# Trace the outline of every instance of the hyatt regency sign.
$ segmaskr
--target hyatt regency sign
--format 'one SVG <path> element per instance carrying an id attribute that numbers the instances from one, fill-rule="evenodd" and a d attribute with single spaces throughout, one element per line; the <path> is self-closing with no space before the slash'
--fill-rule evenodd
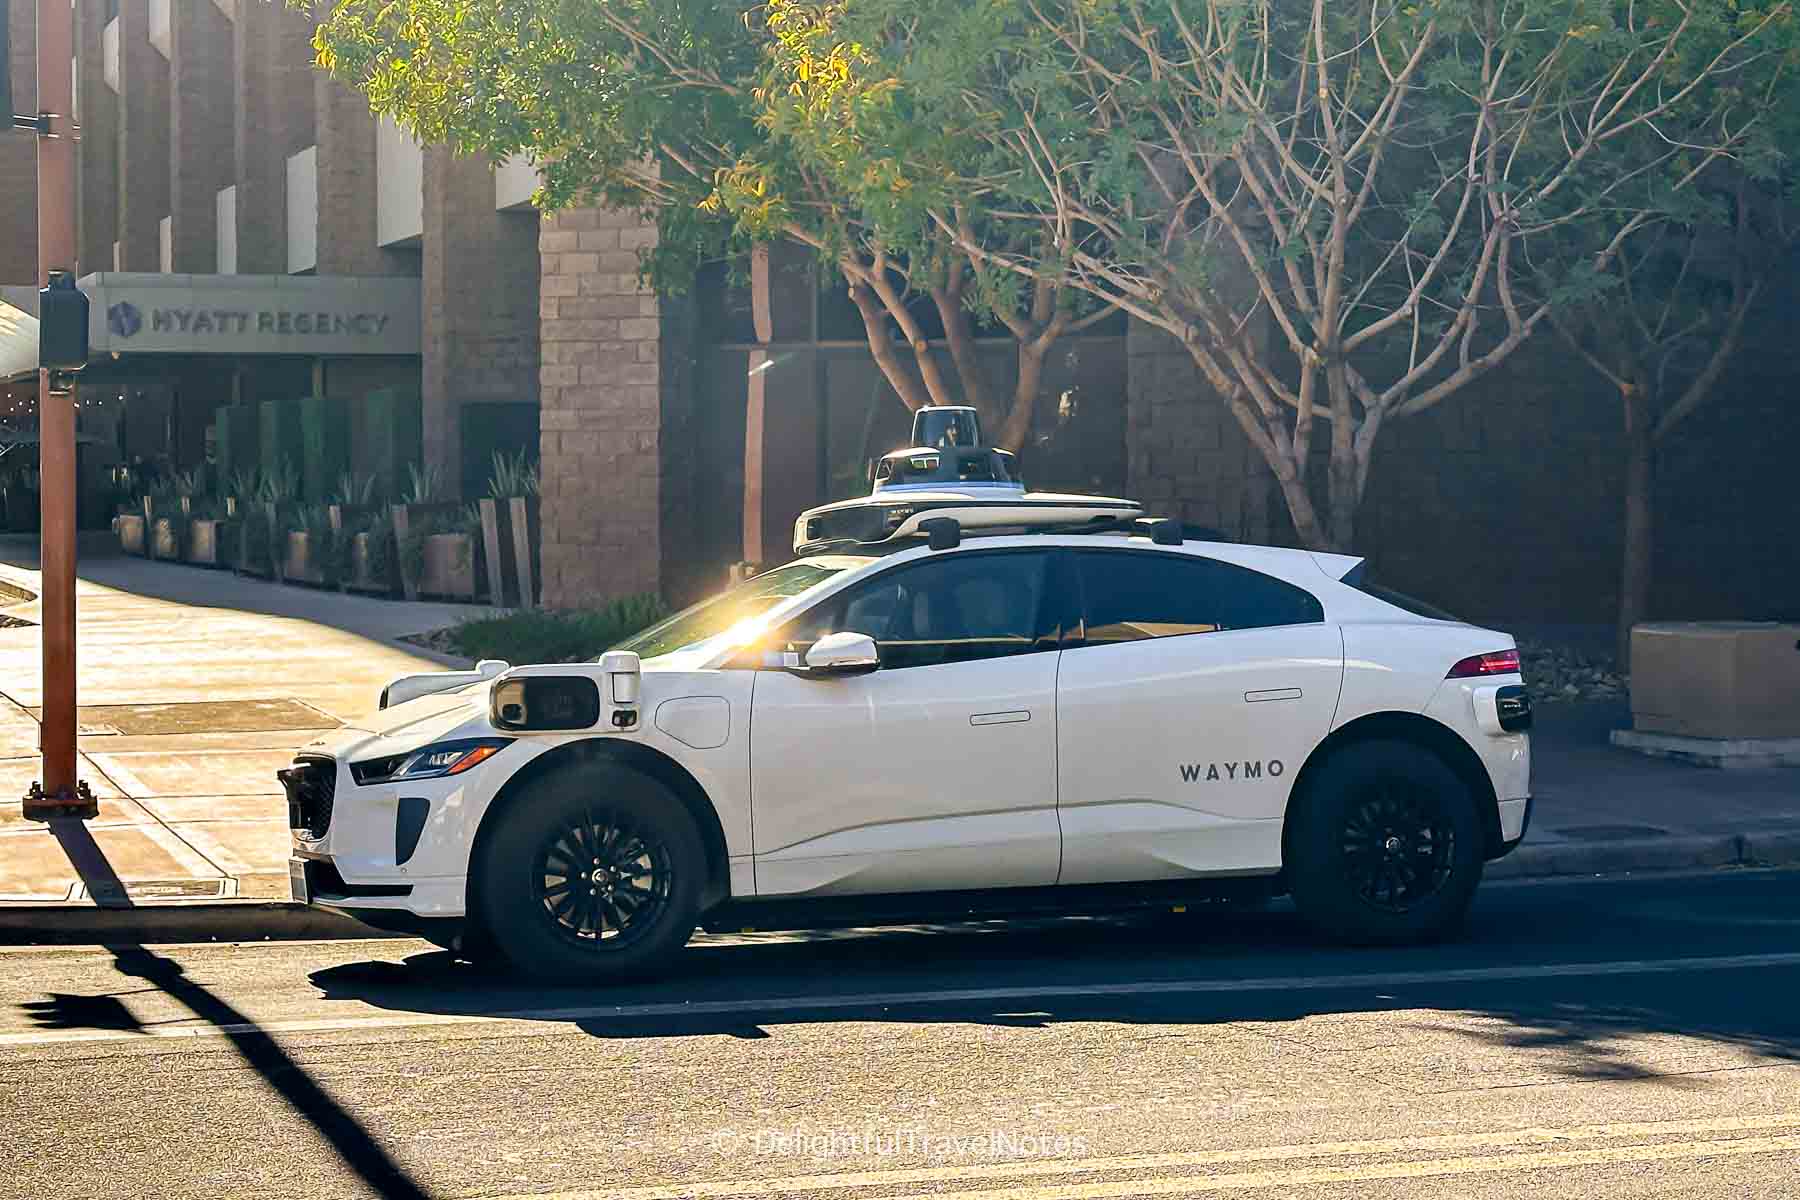
<path id="1" fill-rule="evenodd" d="M 418 355 L 421 351 L 420 286 L 418 279 L 396 277 L 216 276 L 101 272 L 81 279 L 80 286 L 90 299 L 90 347 L 92 354 L 278 354 L 311 356 Z"/>

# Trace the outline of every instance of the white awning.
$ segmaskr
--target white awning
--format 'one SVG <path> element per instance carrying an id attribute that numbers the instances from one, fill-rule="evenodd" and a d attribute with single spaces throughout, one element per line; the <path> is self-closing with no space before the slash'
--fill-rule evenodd
<path id="1" fill-rule="evenodd" d="M 26 311 L 0 300 L 0 383 L 36 374 L 39 362 L 39 328 L 37 319 Z"/>

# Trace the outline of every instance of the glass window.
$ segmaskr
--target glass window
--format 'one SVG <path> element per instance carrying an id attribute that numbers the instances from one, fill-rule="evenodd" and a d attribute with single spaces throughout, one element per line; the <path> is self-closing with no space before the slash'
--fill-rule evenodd
<path id="1" fill-rule="evenodd" d="M 733 588 L 689 608 L 622 643 L 616 648 L 636 652 L 645 659 L 694 646 L 745 625 L 746 636 L 754 635 L 753 622 L 775 606 L 867 560 L 832 558 L 820 560 L 802 560 L 752 578 Z"/>
<path id="2" fill-rule="evenodd" d="M 879 644 L 883 670 L 973 661 L 1057 648 L 1055 629 L 1045 629 L 1045 592 L 1050 555 L 1041 551 L 989 554 L 952 554 L 894 568 L 815 607 L 783 631 L 776 657 L 800 655 L 827 632 L 864 632 Z"/>
<path id="3" fill-rule="evenodd" d="M 1176 553 L 1083 551 L 1076 555 L 1085 599 L 1085 642 L 1090 645 L 1233 630 L 1322 622 L 1322 606 L 1309 592 L 1258 572 L 1208 558 Z"/>

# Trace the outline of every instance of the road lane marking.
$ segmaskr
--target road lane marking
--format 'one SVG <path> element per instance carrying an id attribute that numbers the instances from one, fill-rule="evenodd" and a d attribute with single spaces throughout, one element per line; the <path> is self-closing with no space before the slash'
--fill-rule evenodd
<path id="1" fill-rule="evenodd" d="M 292 1033 L 341 1032 L 466 1024 L 502 1027 L 521 1023 L 669 1017 L 780 1015 L 782 1024 L 797 1023 L 790 1015 L 981 1002 L 1236 994 L 1272 991 L 1308 992 L 1513 981 L 1655 975 L 1800 966 L 1800 952 L 1768 954 L 1316 976 L 1138 981 L 1125 983 L 1019 986 L 801 996 L 754 997 L 715 1001 L 682 1001 L 524 1009 L 485 1013 L 402 1013 L 209 1025 L 151 1026 L 141 1030 L 77 1029 L 0 1034 L 0 1047 Z M 543 1030 L 495 1028 L 494 1036 L 535 1036 Z M 393 997 L 397 1005 L 407 999 L 402 991 Z"/>
<path id="2" fill-rule="evenodd" d="M 1549 1145 L 1561 1143 L 1704 1134 L 1753 1133 L 1800 1126 L 1800 1111 L 1759 1117 L 1606 1124 L 1560 1128 L 1534 1127 L 1503 1131 L 1419 1136 L 1392 1139 L 1280 1145 L 1237 1149 L 1079 1159 L 1034 1159 L 880 1171 L 846 1172 L 547 1194 L 540 1200 L 730 1200 L 818 1191 L 833 1191 L 950 1182 L 1193 1168 L 1249 1163 Z M 980 1193 L 940 1193 L 960 1199 L 1030 1192 L 1023 1186 Z M 1368 1164 L 1385 1167 L 1416 1167 L 1456 1160 L 1426 1159 L 1403 1163 Z M 1705 1144 L 1731 1146 L 1745 1145 L 1750 1139 L 1714 1139 Z M 1181 1176 L 1205 1184 L 1223 1176 Z M 1649 1146 L 1697 1143 L 1654 1143 Z"/>
<path id="3" fill-rule="evenodd" d="M 1222 1191 L 1294 1188 L 1329 1184 L 1439 1178 L 1479 1174 L 1511 1174 L 1529 1171 L 1734 1157 L 1800 1151 L 1800 1135 L 1719 1140 L 1668 1142 L 1577 1150 L 1533 1152 L 1350 1165 L 1153 1177 L 1119 1181 L 1090 1180 L 1075 1184 L 1027 1185 L 989 1189 L 882 1193 L 867 1200 L 1121 1200 L 1126 1197 L 1197 1194 Z M 490 1195 L 485 1200 L 618 1200 L 635 1195 L 635 1191 L 575 1191 L 567 1192 Z M 740 1195 L 744 1192 L 710 1193 L 695 1186 L 668 1188 L 659 1194 L 669 1200 L 716 1195 Z M 769 1194 L 798 1195 L 805 1189 L 797 1188 Z M 942 1180 L 953 1182 L 961 1176 L 951 1173 Z M 875 1179 L 874 1184 L 894 1182 L 890 1179 Z"/>

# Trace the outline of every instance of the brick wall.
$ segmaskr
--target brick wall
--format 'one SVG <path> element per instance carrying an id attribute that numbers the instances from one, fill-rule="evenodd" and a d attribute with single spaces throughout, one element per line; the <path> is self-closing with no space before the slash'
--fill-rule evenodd
<path id="1" fill-rule="evenodd" d="M 230 22 L 214 3 L 172 4 L 171 9 L 172 33 L 170 142 L 172 150 L 170 174 L 173 270 L 182 273 L 213 273 L 217 268 L 217 191 L 231 184 L 234 170 L 233 64 L 233 36 Z"/>
<path id="2" fill-rule="evenodd" d="M 543 217 L 540 230 L 541 421 L 543 601 L 552 608 L 591 605 L 612 596 L 662 590 L 660 321 L 658 299 L 638 287 L 636 250 L 656 237 L 635 215 L 585 207 Z"/>
<path id="3" fill-rule="evenodd" d="M 121 0 L 120 15 L 119 161 L 122 167 L 118 182 L 118 203 L 122 270 L 154 272 L 160 270 L 160 221 L 170 213 L 169 64 L 148 40 L 148 0 Z"/>
<path id="4" fill-rule="evenodd" d="M 1248 443 L 1236 421 L 1200 376 L 1190 356 L 1171 335 L 1132 319 L 1127 336 L 1127 404 L 1128 494 L 1147 503 L 1153 513 L 1212 527 L 1240 540 L 1262 542 L 1271 537 L 1271 503 L 1279 500 L 1271 476 L 1260 454 Z"/>
<path id="5" fill-rule="evenodd" d="M 438 469 L 450 494 L 481 481 L 461 481 L 461 406 L 477 402 L 537 402 L 539 393 L 539 239 L 537 211 L 496 212 L 492 168 L 485 158 L 457 155 L 445 146 L 429 146 L 423 150 L 424 231 L 422 237 L 423 360 L 422 365 L 423 440 L 425 461 Z"/>
<path id="6" fill-rule="evenodd" d="M 117 97 L 103 78 L 102 35 L 106 20 L 107 0 L 79 0 L 75 12 L 75 37 L 79 63 L 78 110 L 83 131 L 78 152 L 78 253 L 80 274 L 113 270 L 113 243 L 118 237 L 118 166 L 119 144 Z"/>
<path id="7" fill-rule="evenodd" d="M 29 285 L 37 281 L 36 208 L 36 140 L 21 133 L 0 134 L 0 285 Z M 6 15 L 12 91 L 9 101 L 13 107 L 7 114 L 36 112 L 35 30 L 34 11 L 30 4 L 16 1 L 7 6 Z"/>
<path id="8" fill-rule="evenodd" d="M 237 3 L 233 32 L 233 131 L 236 185 L 238 271 L 245 274 L 281 274 L 287 271 L 286 214 L 286 158 L 314 144 L 314 83 L 310 49 L 311 19 L 304 13 L 277 3 Z"/>
<path id="9" fill-rule="evenodd" d="M 317 143 L 318 235 L 316 275 L 419 275 L 421 267 L 419 251 L 388 250 L 377 245 L 376 124 L 366 98 L 322 72 L 313 73 Z"/>

